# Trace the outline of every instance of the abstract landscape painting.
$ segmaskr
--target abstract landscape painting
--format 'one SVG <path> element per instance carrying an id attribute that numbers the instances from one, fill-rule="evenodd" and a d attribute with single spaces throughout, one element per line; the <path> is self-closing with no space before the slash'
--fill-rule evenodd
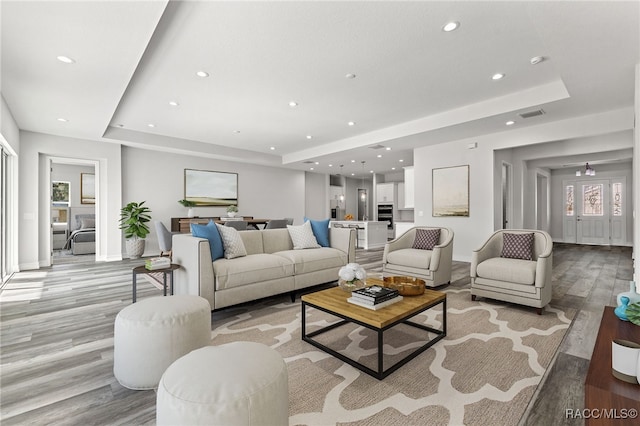
<path id="1" fill-rule="evenodd" d="M 238 175 L 234 173 L 220 172 L 189 169 L 185 169 L 185 199 L 194 202 L 198 206 L 222 206 L 237 205 L 238 191 Z"/>
<path id="2" fill-rule="evenodd" d="M 469 217 L 469 165 L 461 166 L 433 169 L 432 174 L 432 217 L 452 216 Z"/>

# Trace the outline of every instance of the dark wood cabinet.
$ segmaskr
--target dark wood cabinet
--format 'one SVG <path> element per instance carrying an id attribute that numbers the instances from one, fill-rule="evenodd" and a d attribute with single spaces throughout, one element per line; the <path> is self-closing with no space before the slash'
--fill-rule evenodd
<path id="1" fill-rule="evenodd" d="M 629 322 L 620 320 L 615 316 L 613 307 L 606 306 L 604 311 L 585 382 L 585 408 L 591 410 L 590 413 L 597 413 L 599 416 L 590 416 L 585 419 L 585 425 L 604 425 L 621 424 L 622 417 L 609 418 L 613 415 L 624 416 L 631 410 L 640 410 L 640 385 L 628 383 L 618 379 L 612 375 L 612 342 L 615 338 L 640 343 L 640 327 Z M 633 418 L 623 419 L 631 422 L 638 420 Z M 608 409 L 608 413 L 603 412 Z"/>
<path id="2" fill-rule="evenodd" d="M 187 233 L 191 232 L 190 227 L 191 223 L 203 224 L 207 224 L 211 220 L 220 220 L 220 217 L 194 217 L 190 218 L 186 217 L 179 217 L 175 218 L 171 218 L 171 231 L 174 232 Z"/>

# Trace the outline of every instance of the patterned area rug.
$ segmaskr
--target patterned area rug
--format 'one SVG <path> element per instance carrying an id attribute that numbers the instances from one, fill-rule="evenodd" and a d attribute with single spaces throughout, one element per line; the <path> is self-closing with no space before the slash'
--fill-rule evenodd
<path id="1" fill-rule="evenodd" d="M 217 345 L 239 340 L 261 342 L 277 350 L 288 364 L 289 377 L 290 425 L 325 425 L 338 424 L 361 425 L 513 425 L 518 423 L 572 320 L 575 312 L 564 311 L 548 306 L 541 317 L 532 309 L 483 299 L 472 303 L 468 289 L 444 289 L 447 294 L 447 337 L 383 380 L 379 381 L 301 340 L 300 319 L 301 303 L 281 303 L 283 298 L 225 310 L 222 319 L 214 315 L 213 344 Z M 376 361 L 376 335 L 362 327 L 352 325 L 339 327 L 323 335 L 323 343 L 367 365 L 374 366 Z M 384 359 L 386 368 L 398 358 L 420 344 L 416 339 L 425 339 L 429 333 L 403 324 L 385 333 Z M 307 323 L 310 330 L 336 322 L 337 318 L 314 309 L 307 309 Z M 443 312 L 434 310 L 414 317 L 413 321 L 439 328 Z"/>

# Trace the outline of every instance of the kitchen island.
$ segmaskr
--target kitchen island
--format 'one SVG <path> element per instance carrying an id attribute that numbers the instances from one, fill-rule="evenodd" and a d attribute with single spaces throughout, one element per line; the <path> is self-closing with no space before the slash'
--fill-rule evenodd
<path id="1" fill-rule="evenodd" d="M 351 220 L 347 221 L 330 221 L 330 227 L 340 227 L 357 229 L 357 248 L 368 249 L 384 247 L 387 241 L 387 221 L 358 221 Z"/>

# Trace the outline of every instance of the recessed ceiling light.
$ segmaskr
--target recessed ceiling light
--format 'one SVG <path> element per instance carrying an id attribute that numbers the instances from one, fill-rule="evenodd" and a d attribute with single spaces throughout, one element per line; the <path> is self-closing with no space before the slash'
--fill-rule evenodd
<path id="1" fill-rule="evenodd" d="M 351 176 L 354 176 L 355 174 L 356 173 L 351 173 Z"/>
<path id="2" fill-rule="evenodd" d="M 298 103 L 294 101 L 290 101 L 289 104 L 290 107 L 294 107 L 298 106 Z"/>
<path id="3" fill-rule="evenodd" d="M 308 139 L 312 139 L 312 135 L 307 135 L 306 138 Z"/>
<path id="4" fill-rule="evenodd" d="M 511 125 L 515 124 L 515 121 L 510 121 L 512 120 L 508 121 L 505 123 L 507 126 L 511 126 Z"/>
<path id="5" fill-rule="evenodd" d="M 383 155 L 379 154 L 378 153 L 377 158 L 382 158 L 382 156 Z"/>
<path id="6" fill-rule="evenodd" d="M 276 149 L 273 145 L 272 147 L 271 145 L 270 150 L 275 150 Z"/>
<path id="7" fill-rule="evenodd" d="M 405 160 L 401 159 L 400 158 L 399 162 L 403 162 Z"/>
<path id="8" fill-rule="evenodd" d="M 197 71 L 196 74 L 199 77 L 205 78 L 209 76 L 209 73 L 208 73 L 204 71 Z"/>
<path id="9" fill-rule="evenodd" d="M 57 121 L 62 122 L 68 122 L 68 120 L 64 118 L 58 118 Z"/>
<path id="10" fill-rule="evenodd" d="M 493 81 L 494 80 L 499 80 L 505 77 L 505 74 L 501 73 L 497 73 L 492 76 Z"/>
<path id="11" fill-rule="evenodd" d="M 75 60 L 69 57 L 61 55 L 62 56 L 57 56 L 57 59 L 62 62 L 68 64 L 72 64 L 76 62 Z"/>
<path id="12" fill-rule="evenodd" d="M 333 167 L 333 165 L 332 164 L 328 164 L 328 167 Z"/>
<path id="13" fill-rule="evenodd" d="M 149 122 L 148 127 L 153 128 L 155 128 L 155 124 L 150 123 Z"/>
<path id="14" fill-rule="evenodd" d="M 394 170 L 397 168 L 393 167 L 390 169 Z"/>
<path id="15" fill-rule="evenodd" d="M 391 149 L 393 148 L 389 147 L 384 148 L 388 151 L 393 150 Z"/>
<path id="16" fill-rule="evenodd" d="M 240 133 L 240 130 L 234 130 L 233 133 L 238 134 Z"/>
<path id="17" fill-rule="evenodd" d="M 171 101 L 170 100 L 169 105 L 174 106 L 178 106 L 179 104 L 179 103 L 175 101 Z"/>
<path id="18" fill-rule="evenodd" d="M 530 59 L 530 63 L 533 65 L 535 65 L 539 63 L 544 61 L 546 59 L 542 56 L 537 56 Z"/>
<path id="19" fill-rule="evenodd" d="M 455 21 L 453 21 L 446 24 L 442 27 L 442 30 L 446 32 L 450 32 L 455 30 L 459 27 L 460 23 Z"/>
<path id="20" fill-rule="evenodd" d="M 319 165 L 320 163 L 316 161 L 314 164 Z"/>
<path id="21" fill-rule="evenodd" d="M 370 170 L 370 173 L 374 173 L 374 171 L 372 170 Z"/>
<path id="22" fill-rule="evenodd" d="M 313 171 L 315 169 L 313 167 L 309 167 L 311 168 L 309 169 Z"/>
<path id="23" fill-rule="evenodd" d="M 354 126 L 355 124 L 355 122 L 351 121 L 347 123 L 349 126 Z"/>
<path id="24" fill-rule="evenodd" d="M 355 160 L 351 160 L 351 163 L 355 163 Z"/>
<path id="25" fill-rule="evenodd" d="M 356 75 L 351 73 L 348 74 L 347 73 L 345 77 L 348 79 L 352 79 L 356 78 Z"/>

